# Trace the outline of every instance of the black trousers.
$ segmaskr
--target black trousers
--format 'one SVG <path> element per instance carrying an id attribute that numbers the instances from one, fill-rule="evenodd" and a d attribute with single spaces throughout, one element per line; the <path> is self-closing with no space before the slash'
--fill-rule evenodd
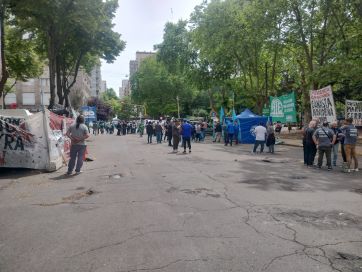
<path id="1" fill-rule="evenodd" d="M 152 143 L 152 141 L 153 133 L 148 133 L 148 143 Z"/>
<path id="2" fill-rule="evenodd" d="M 191 149 L 191 141 L 190 137 L 183 137 L 183 145 L 185 152 L 186 150 L 186 143 L 187 145 L 190 151 Z"/>
<path id="3" fill-rule="evenodd" d="M 309 166 L 313 166 L 314 161 L 317 150 L 315 145 L 311 144 L 307 144 L 305 145 L 305 149 L 307 160 L 307 165 Z"/>
<path id="4" fill-rule="evenodd" d="M 306 144 L 304 140 L 303 142 L 303 150 L 304 160 L 304 164 L 307 165 L 307 161 L 308 161 L 307 157 Z"/>
<path id="5" fill-rule="evenodd" d="M 343 162 L 347 162 L 347 160 L 345 151 L 344 144 L 341 144 L 341 152 L 343 160 Z"/>
<path id="6" fill-rule="evenodd" d="M 178 150 L 178 147 L 180 139 L 179 137 L 173 137 L 173 149 L 174 151 Z"/>
<path id="7" fill-rule="evenodd" d="M 170 135 L 168 135 L 168 145 L 171 146 L 172 146 L 172 134 Z"/>

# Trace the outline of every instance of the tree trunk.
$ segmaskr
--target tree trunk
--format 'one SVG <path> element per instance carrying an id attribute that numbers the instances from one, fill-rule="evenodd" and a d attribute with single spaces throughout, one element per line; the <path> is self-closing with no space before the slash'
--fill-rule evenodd
<path id="1" fill-rule="evenodd" d="M 304 124 L 308 124 L 311 119 L 310 100 L 309 92 L 306 78 L 304 65 L 300 62 L 299 63 L 301 75 L 301 91 L 303 98 L 303 105 L 302 103 L 304 113 L 303 117 L 304 121 Z"/>
<path id="2" fill-rule="evenodd" d="M 56 86 L 55 82 L 56 74 L 56 67 L 55 40 L 53 28 L 51 25 L 48 31 L 48 50 L 49 70 L 49 74 L 50 94 L 50 102 L 48 108 L 50 109 L 54 108 L 55 102 L 55 98 L 56 94 L 55 90 Z"/>
<path id="3" fill-rule="evenodd" d="M 57 93 L 59 104 L 63 105 L 64 98 L 63 93 L 63 87 L 61 79 L 61 63 L 59 55 L 57 55 L 56 58 L 56 75 Z"/>
<path id="4" fill-rule="evenodd" d="M 4 4 L 1 4 L 0 7 L 0 43 L 1 51 L 0 49 L 1 65 L 1 71 L 0 90 L 0 97 L 3 95 L 5 87 L 6 82 L 9 77 L 9 75 L 8 71 L 6 67 L 5 51 L 4 47 L 5 45 L 4 20 L 5 12 L 5 8 Z M 2 98 L 5 99 L 5 97 Z"/>
<path id="5" fill-rule="evenodd" d="M 69 108 L 70 107 L 70 103 L 69 96 L 70 91 L 69 89 L 65 89 L 64 92 L 64 98 L 65 108 Z"/>

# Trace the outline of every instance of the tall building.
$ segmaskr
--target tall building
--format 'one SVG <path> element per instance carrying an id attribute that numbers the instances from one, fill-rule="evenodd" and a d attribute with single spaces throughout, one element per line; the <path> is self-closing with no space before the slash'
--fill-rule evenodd
<path id="1" fill-rule="evenodd" d="M 128 96 L 130 95 L 130 84 L 129 80 L 125 79 L 123 80 L 122 81 L 122 96 L 120 94 L 120 97 Z"/>
<path id="2" fill-rule="evenodd" d="M 91 73 L 91 95 L 92 97 L 96 97 L 100 96 L 102 89 L 102 85 L 101 70 L 101 66 L 100 64 L 96 64 L 92 70 Z"/>
<path id="3" fill-rule="evenodd" d="M 131 60 L 129 64 L 129 69 L 130 79 L 138 70 L 138 64 L 136 60 Z"/>
<path id="4" fill-rule="evenodd" d="M 155 56 L 156 53 L 152 52 L 148 52 L 142 51 L 144 52 L 138 51 L 136 53 L 136 60 L 138 64 L 138 66 L 139 66 L 141 62 L 145 59 L 149 57 Z"/>
<path id="5" fill-rule="evenodd" d="M 101 87 L 101 93 L 104 93 L 107 89 L 107 84 L 105 80 L 102 80 Z"/>
<path id="6" fill-rule="evenodd" d="M 14 87 L 13 92 L 9 93 L 5 98 L 5 107 L 15 103 L 19 109 L 27 109 L 34 112 L 41 110 L 41 105 L 48 106 L 50 101 L 50 97 L 49 70 L 47 66 L 44 66 L 42 75 L 37 78 L 28 79 L 26 82 L 18 81 Z M 80 69 L 77 76 L 76 83 L 72 87 L 69 95 L 69 99 L 73 107 L 77 109 L 80 105 L 85 105 L 91 94 L 91 79 L 84 69 Z M 55 102 L 58 103 L 57 96 Z"/>
<path id="7" fill-rule="evenodd" d="M 137 51 L 136 54 L 136 60 L 131 60 L 129 64 L 129 70 L 130 78 L 137 72 L 143 60 L 144 60 L 147 58 L 152 57 L 156 55 L 157 54 L 153 52 Z M 128 81 L 128 87 L 127 94 L 125 91 L 125 95 L 129 95 L 130 95 L 131 91 L 130 85 Z M 123 85 L 122 83 L 122 87 L 123 89 Z"/>
<path id="8" fill-rule="evenodd" d="M 119 87 L 119 94 L 118 95 L 120 99 L 122 99 L 124 95 L 123 90 L 123 88 L 121 87 Z"/>

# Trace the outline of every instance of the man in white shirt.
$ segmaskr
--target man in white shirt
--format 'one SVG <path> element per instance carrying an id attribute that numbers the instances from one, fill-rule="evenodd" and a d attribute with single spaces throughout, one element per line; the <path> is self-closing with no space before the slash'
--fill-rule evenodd
<path id="1" fill-rule="evenodd" d="M 255 145 L 254 143 L 253 153 L 256 153 L 257 147 L 258 149 L 259 143 L 261 146 L 260 153 L 263 153 L 265 141 L 266 139 L 267 130 L 266 129 L 263 125 L 262 123 L 258 123 L 260 124 L 256 127 L 255 127 L 254 131 L 256 138 Z"/>

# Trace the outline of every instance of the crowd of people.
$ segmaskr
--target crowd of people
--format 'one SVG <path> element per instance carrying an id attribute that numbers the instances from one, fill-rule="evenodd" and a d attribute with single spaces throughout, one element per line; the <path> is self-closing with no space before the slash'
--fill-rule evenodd
<path id="1" fill-rule="evenodd" d="M 81 159 L 84 155 L 85 149 L 85 144 L 84 140 L 89 136 L 91 128 L 93 135 L 104 134 L 113 134 L 117 129 L 117 136 L 137 133 L 142 138 L 145 131 L 147 135 L 147 143 L 152 144 L 154 137 L 158 145 L 166 141 L 172 149 L 172 153 L 178 153 L 179 146 L 181 145 L 183 149 L 183 153 L 191 152 L 192 142 L 203 142 L 205 139 L 206 130 L 209 125 L 205 122 L 191 122 L 185 119 L 169 119 L 165 121 L 138 121 L 128 122 L 124 121 L 110 122 L 94 122 L 90 125 L 84 125 L 84 116 L 79 116 L 75 125 L 71 126 L 67 135 L 72 140 L 71 157 L 69 164 L 68 173 L 72 172 L 76 164 L 76 173 L 79 173 L 82 165 Z M 356 146 L 358 138 L 358 130 L 353 124 L 353 119 L 349 118 L 344 121 L 343 124 L 335 122 L 331 123 L 325 122 L 320 123 L 315 119 L 309 122 L 308 126 L 302 127 L 303 138 L 304 164 L 308 167 L 322 168 L 324 157 L 326 157 L 327 170 L 332 170 L 332 168 L 337 166 L 339 151 L 339 147 L 341 147 L 342 162 L 342 167 L 345 172 L 358 171 L 358 160 L 356 150 Z M 279 123 L 273 124 L 265 124 L 261 123 L 252 130 L 255 136 L 255 142 L 252 150 L 252 154 L 263 153 L 265 144 L 268 148 L 268 153 L 274 154 L 275 150 L 276 134 L 280 133 L 281 127 Z M 212 132 L 213 136 L 213 142 L 221 143 L 222 137 L 225 146 L 239 144 L 240 128 L 238 121 L 226 120 L 223 124 L 216 122 Z M 318 156 L 317 163 L 314 162 L 318 151 Z"/>
<path id="2" fill-rule="evenodd" d="M 304 164 L 309 167 L 314 167 L 314 161 L 318 150 L 318 158 L 316 167 L 320 169 L 322 167 L 324 155 L 326 158 L 328 170 L 332 170 L 333 166 L 337 166 L 337 162 L 339 150 L 339 146 L 341 146 L 341 153 L 343 162 L 342 165 L 344 172 L 358 171 L 358 160 L 356 150 L 356 146 L 358 138 L 358 130 L 353 124 L 353 119 L 349 118 L 343 122 L 343 124 L 338 125 L 336 121 L 331 124 L 324 122 L 320 125 L 317 119 L 310 121 L 309 125 L 303 129 Z M 352 160 L 354 164 L 352 168 Z"/>
<path id="3" fill-rule="evenodd" d="M 172 152 L 177 154 L 180 143 L 183 148 L 183 153 L 187 153 L 187 148 L 189 153 L 191 153 L 191 142 L 197 142 L 203 141 L 205 137 L 204 130 L 200 128 L 205 127 L 205 126 L 202 122 L 198 123 L 191 123 L 190 121 L 183 119 L 179 120 L 176 119 L 172 120 L 168 120 L 165 122 L 155 121 L 157 122 L 148 121 L 145 127 L 147 135 L 147 143 L 152 145 L 153 137 L 156 137 L 156 142 L 160 144 L 167 141 L 169 146 L 172 147 Z M 138 129 L 141 137 L 143 134 L 142 129 Z"/>

